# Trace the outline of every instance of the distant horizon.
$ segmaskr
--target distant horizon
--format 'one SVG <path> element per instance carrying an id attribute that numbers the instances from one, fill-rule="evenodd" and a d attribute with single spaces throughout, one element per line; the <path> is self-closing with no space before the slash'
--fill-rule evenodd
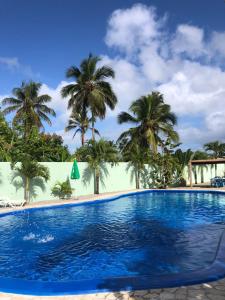
<path id="1" fill-rule="evenodd" d="M 102 1 L 86 1 L 56 0 L 52 7 L 52 0 L 33 2 L 26 0 L 16 1 L 10 0 L 1 2 L 0 15 L 0 30 L 1 36 L 0 59 L 0 99 L 10 95 L 13 88 L 20 86 L 23 80 L 27 81 L 32 80 L 42 83 L 41 93 L 47 93 L 53 98 L 49 105 L 56 110 L 57 117 L 52 120 L 52 127 L 46 126 L 46 133 L 55 133 L 61 135 L 72 152 L 81 145 L 79 134 L 73 139 L 73 132 L 65 133 L 64 129 L 67 124 L 70 113 L 67 109 L 67 101 L 61 98 L 60 90 L 68 81 L 65 76 L 66 69 L 72 65 L 79 66 L 80 62 L 91 53 L 102 57 L 102 63 L 113 67 L 117 76 L 110 82 L 118 98 L 118 104 L 114 111 L 108 111 L 105 120 L 97 122 L 96 127 L 104 138 L 116 140 L 122 131 L 128 127 L 117 124 L 117 116 L 120 111 L 128 110 L 130 103 L 140 97 L 156 90 L 163 93 L 165 102 L 171 105 L 172 110 L 178 117 L 178 124 L 176 128 L 179 134 L 183 149 L 201 150 L 204 143 L 217 140 L 225 142 L 225 26 L 224 22 L 225 12 L 225 2 L 219 0 L 215 3 L 201 0 L 197 2 L 193 0 L 182 4 L 176 0 L 171 0 L 169 4 L 162 0 L 146 1 L 137 2 L 129 0 L 125 2 L 120 0 L 106 2 Z"/>

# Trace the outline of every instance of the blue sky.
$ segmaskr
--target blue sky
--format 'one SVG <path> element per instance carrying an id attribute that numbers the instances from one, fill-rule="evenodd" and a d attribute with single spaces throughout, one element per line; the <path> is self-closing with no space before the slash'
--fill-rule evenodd
<path id="1" fill-rule="evenodd" d="M 103 56 L 103 62 L 113 66 L 116 72 L 116 80 L 112 84 L 118 96 L 119 103 L 115 112 L 109 112 L 108 119 L 96 125 L 104 137 L 116 139 L 123 128 L 116 124 L 116 115 L 120 111 L 128 108 L 131 101 L 143 94 L 157 89 L 164 93 L 166 101 L 171 104 L 172 108 L 178 115 L 178 130 L 185 148 L 189 147 L 198 148 L 206 141 L 216 139 L 224 140 L 225 134 L 225 70 L 224 66 L 225 56 L 225 3 L 221 0 L 196 1 L 192 0 L 186 1 L 175 0 L 133 1 L 115 0 L 111 1 L 49 0 L 32 1 L 24 0 L 16 1 L 12 0 L 2 1 L 0 7 L 0 97 L 8 96 L 13 87 L 20 85 L 21 81 L 32 79 L 43 83 L 43 92 L 49 92 L 53 98 L 53 106 L 58 113 L 58 117 L 53 122 L 53 127 L 46 130 L 62 134 L 71 149 L 79 145 L 79 137 L 72 140 L 71 135 L 65 134 L 63 130 L 69 114 L 66 110 L 65 100 L 61 99 L 59 92 L 66 80 L 64 75 L 66 68 L 73 64 L 78 65 L 83 58 L 87 56 L 89 52 Z"/>

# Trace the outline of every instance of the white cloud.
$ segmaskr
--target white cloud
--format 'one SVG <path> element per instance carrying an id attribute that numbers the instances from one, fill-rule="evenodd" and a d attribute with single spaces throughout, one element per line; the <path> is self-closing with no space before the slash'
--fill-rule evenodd
<path id="1" fill-rule="evenodd" d="M 20 64 L 19 63 L 18 58 L 14 57 L 13 58 L 9 57 L 0 57 L 0 64 L 6 65 L 7 67 L 11 69 L 18 68 Z"/>
<path id="2" fill-rule="evenodd" d="M 6 57 L 0 56 L 0 65 L 2 65 L 9 69 L 10 71 L 14 72 L 18 72 L 30 78 L 34 77 L 38 77 L 41 75 L 38 73 L 34 73 L 31 67 L 32 66 L 26 65 L 21 63 L 17 57 Z"/>
<path id="3" fill-rule="evenodd" d="M 160 20 L 156 20 L 156 13 L 154 7 L 148 7 L 142 4 L 137 4 L 127 9 L 119 9 L 113 12 L 109 20 L 108 24 L 108 28 L 105 40 L 108 46 L 112 46 L 118 48 L 123 51 L 127 53 L 131 53 L 138 48 L 149 44 L 160 34 L 159 30 L 162 25 L 164 18 Z"/>
<path id="4" fill-rule="evenodd" d="M 225 56 L 225 32 L 213 32 L 212 35 L 210 44 L 212 52 L 212 54 L 216 52 L 221 55 L 224 56 Z"/>
<path id="5" fill-rule="evenodd" d="M 51 96 L 52 100 L 50 103 L 51 107 L 55 110 L 57 114 L 57 118 L 56 119 L 54 118 L 53 120 L 54 128 L 65 128 L 66 124 L 67 124 L 70 113 L 69 109 L 68 111 L 67 109 L 68 99 L 64 98 L 61 97 L 61 91 L 62 87 L 68 84 L 70 82 L 63 81 L 61 82 L 60 82 L 56 88 L 49 87 L 48 85 L 44 84 L 42 85 L 40 90 L 40 94 L 47 94 Z"/>
<path id="6" fill-rule="evenodd" d="M 141 69 L 143 73 L 143 77 L 144 75 L 148 81 L 152 86 L 158 83 L 168 81 L 171 76 L 177 68 L 178 65 L 173 61 L 171 60 L 166 60 L 159 52 L 159 46 L 155 43 L 154 42 L 151 46 L 145 47 L 142 48 L 139 54 L 140 69 Z M 177 63 L 179 63 L 178 60 Z"/>
<path id="7" fill-rule="evenodd" d="M 204 29 L 188 24 L 178 24 L 176 31 L 172 33 L 168 32 L 164 17 L 158 16 L 155 8 L 142 5 L 135 5 L 128 9 L 115 11 L 109 19 L 109 24 L 106 36 L 107 46 L 114 47 L 118 50 L 116 57 L 105 57 L 105 61 L 112 65 L 116 73 L 116 78 L 112 83 L 114 89 L 117 94 L 119 102 L 116 112 L 129 106 L 131 101 L 153 90 L 159 90 L 165 95 L 165 99 L 171 106 L 173 111 L 177 113 L 178 117 L 186 116 L 187 119 L 190 115 L 190 123 L 185 125 L 181 123 L 178 127 L 183 142 L 199 145 L 204 142 L 218 138 L 225 138 L 224 122 L 222 123 L 225 101 L 225 72 L 222 66 L 223 62 L 219 61 L 215 66 L 212 62 L 216 53 L 224 54 L 224 33 L 213 32 L 207 41 Z M 199 124 L 203 123 L 206 128 L 202 128 L 196 123 L 192 125 L 191 116 L 199 117 Z"/>
<path id="8" fill-rule="evenodd" d="M 118 104 L 114 111 L 107 111 L 111 115 L 116 115 L 122 110 L 126 110 L 130 105 L 132 101 L 139 97 L 144 93 L 146 93 L 151 89 L 148 85 L 148 81 L 146 79 L 143 75 L 141 71 L 137 66 L 122 58 L 116 58 L 112 59 L 107 56 L 103 56 L 102 63 L 110 66 L 115 70 L 115 79 L 111 81 L 113 89 L 118 97 Z"/>
<path id="9" fill-rule="evenodd" d="M 175 34 L 175 37 L 171 42 L 172 51 L 176 53 L 176 54 L 180 54 L 184 53 L 188 55 L 192 58 L 196 58 L 204 54 L 206 54 L 204 44 L 204 33 L 203 29 L 199 28 L 198 27 L 185 24 L 182 24 L 177 27 L 177 30 Z"/>
<path id="10" fill-rule="evenodd" d="M 225 97 L 225 73 L 217 68 L 202 66 L 200 64 L 191 62 L 185 61 L 179 71 L 174 74 L 171 80 L 157 87 L 165 96 L 165 98 L 172 107 L 175 112 L 179 115 L 189 115 L 187 114 L 195 115 L 204 113 L 206 117 L 208 113 L 219 110 L 224 107 Z"/>

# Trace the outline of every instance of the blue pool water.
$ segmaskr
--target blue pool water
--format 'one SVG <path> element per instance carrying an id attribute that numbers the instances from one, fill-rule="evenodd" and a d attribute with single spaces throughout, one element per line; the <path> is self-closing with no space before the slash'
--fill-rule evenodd
<path id="1" fill-rule="evenodd" d="M 165 192 L 161 191 L 135 194 L 111 201 L 98 202 L 79 205 L 62 206 L 55 208 L 46 208 L 21 211 L 0 217 L 0 283 L 2 278 L 26 280 L 38 282 L 69 282 L 98 280 L 102 281 L 114 278 L 135 278 L 146 276 L 153 278 L 188 273 L 206 269 L 214 262 L 222 235 L 225 227 L 225 195 L 214 193 Z"/>

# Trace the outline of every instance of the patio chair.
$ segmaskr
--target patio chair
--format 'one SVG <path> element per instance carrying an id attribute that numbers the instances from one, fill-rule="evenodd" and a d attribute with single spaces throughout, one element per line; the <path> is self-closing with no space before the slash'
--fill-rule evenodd
<path id="1" fill-rule="evenodd" d="M 8 197 L 1 197 L 0 200 L 0 207 L 9 207 L 13 208 L 20 207 L 24 206 L 24 204 L 27 203 L 23 200 L 15 201 L 14 199 L 14 201 L 9 199 Z"/>
<path id="2" fill-rule="evenodd" d="M 218 187 L 216 188 L 220 187 L 223 187 L 224 186 L 224 182 L 222 178 L 218 176 L 217 176 L 211 179 L 211 186 L 214 187 Z"/>

